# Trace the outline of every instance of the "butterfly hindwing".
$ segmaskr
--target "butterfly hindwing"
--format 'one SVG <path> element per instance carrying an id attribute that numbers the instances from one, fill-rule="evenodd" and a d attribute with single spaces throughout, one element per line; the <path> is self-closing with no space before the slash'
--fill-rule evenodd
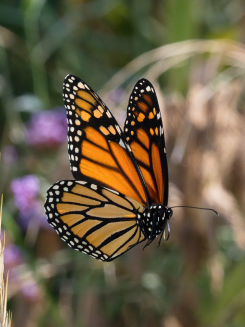
<path id="1" fill-rule="evenodd" d="M 147 187 L 151 203 L 155 203 L 162 204 L 166 206 L 168 201 L 168 179 L 167 160 L 165 146 L 163 126 L 158 102 L 155 91 L 151 83 L 145 79 L 141 79 L 136 84 L 130 96 L 127 111 L 127 117 L 125 122 L 124 131 L 127 143 L 129 144 L 136 159 L 142 173 Z"/>
<path id="2" fill-rule="evenodd" d="M 114 117 L 99 96 L 84 82 L 76 76 L 68 75 L 65 79 L 63 87 L 63 97 L 67 113 L 68 129 L 68 151 L 71 170 L 75 179 L 94 182 L 117 191 L 136 200 L 144 205 L 148 203 L 147 192 L 141 173 L 122 132 Z"/>
<path id="3" fill-rule="evenodd" d="M 139 242 L 143 241 L 145 238 L 139 226 L 139 217 L 145 208 L 137 201 L 116 191 L 108 189 L 93 183 L 78 181 L 60 181 L 51 186 L 47 192 L 47 197 L 45 203 L 45 209 L 48 221 L 56 230 L 60 237 L 71 247 L 103 261 L 110 261 L 121 255 Z"/>

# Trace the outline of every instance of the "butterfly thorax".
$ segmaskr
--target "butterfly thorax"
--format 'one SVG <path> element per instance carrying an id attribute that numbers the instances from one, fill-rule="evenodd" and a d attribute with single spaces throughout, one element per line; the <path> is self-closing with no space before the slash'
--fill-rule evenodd
<path id="1" fill-rule="evenodd" d="M 140 225 L 141 225 L 142 231 L 145 236 L 148 240 L 154 240 L 156 236 L 164 232 L 165 229 L 169 220 L 173 213 L 171 209 L 165 206 L 159 205 L 153 205 L 149 208 L 145 208 L 144 212 L 142 214 Z"/>

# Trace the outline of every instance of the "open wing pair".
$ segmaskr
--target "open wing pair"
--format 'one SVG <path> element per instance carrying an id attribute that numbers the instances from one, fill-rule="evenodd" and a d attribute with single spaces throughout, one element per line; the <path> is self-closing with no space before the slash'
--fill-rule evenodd
<path id="1" fill-rule="evenodd" d="M 71 169 L 75 180 L 58 182 L 49 188 L 45 204 L 45 209 L 48 221 L 56 230 L 59 235 L 70 247 L 88 254 L 95 258 L 105 261 L 111 261 L 142 241 L 148 239 L 147 245 L 159 234 L 163 232 L 172 213 L 167 207 L 168 197 L 168 179 L 167 162 L 162 121 L 158 103 L 154 88 L 148 80 L 142 79 L 137 82 L 130 96 L 127 111 L 127 115 L 123 133 L 115 119 L 105 104 L 100 98 L 87 84 L 77 77 L 69 75 L 65 79 L 63 87 L 64 104 L 66 108 L 68 127 L 68 151 Z"/>

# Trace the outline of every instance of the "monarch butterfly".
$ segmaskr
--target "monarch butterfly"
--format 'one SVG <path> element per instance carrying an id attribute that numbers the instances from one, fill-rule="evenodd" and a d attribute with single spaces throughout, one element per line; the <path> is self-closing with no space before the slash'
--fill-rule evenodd
<path id="1" fill-rule="evenodd" d="M 75 180 L 66 180 L 57 182 L 48 189 L 45 204 L 45 210 L 49 224 L 54 227 L 59 236 L 71 247 L 102 261 L 112 261 L 139 243 L 147 240 L 146 247 L 160 234 L 160 241 L 166 228 L 169 236 L 169 220 L 172 215 L 172 209 L 167 207 L 168 199 L 168 171 L 163 126 L 158 102 L 155 91 L 151 83 L 145 79 L 140 79 L 136 84 L 130 96 L 127 111 L 127 115 L 123 133 L 117 122 L 105 104 L 100 98 L 86 83 L 76 76 L 69 75 L 64 79 L 63 90 L 63 96 L 66 109 L 68 126 L 68 151 L 71 170 Z"/>

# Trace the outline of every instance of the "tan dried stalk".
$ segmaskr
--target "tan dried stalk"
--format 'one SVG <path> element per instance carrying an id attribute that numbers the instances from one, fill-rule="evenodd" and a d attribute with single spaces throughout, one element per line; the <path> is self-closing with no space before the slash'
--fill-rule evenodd
<path id="1" fill-rule="evenodd" d="M 4 240 L 3 243 L 0 240 L 0 327 L 10 327 L 11 325 L 11 315 L 7 310 L 7 294 L 8 276 L 7 274 L 6 281 L 4 281 L 4 275 L 3 277 L 4 269 Z M 1 234 L 1 229 L 2 211 L 3 197 L 1 197 L 1 202 L 0 221 L 0 232 Z"/>

